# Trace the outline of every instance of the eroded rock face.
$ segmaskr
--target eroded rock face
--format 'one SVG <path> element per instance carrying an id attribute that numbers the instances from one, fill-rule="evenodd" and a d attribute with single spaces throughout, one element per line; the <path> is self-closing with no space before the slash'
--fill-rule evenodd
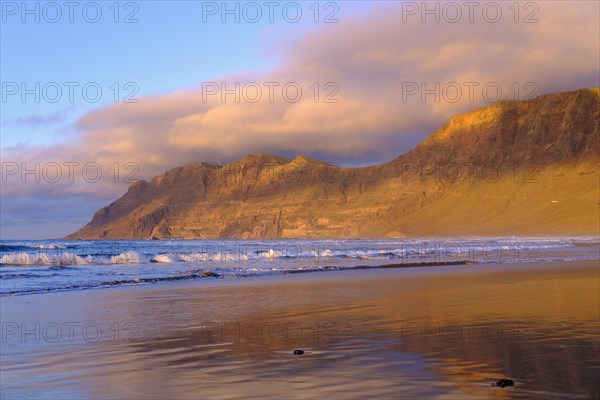
<path id="1" fill-rule="evenodd" d="M 528 102 L 502 102 L 462 115 L 458 115 L 409 152 L 387 163 L 363 168 L 341 168 L 300 155 L 293 160 L 270 155 L 254 154 L 226 166 L 196 163 L 173 169 L 150 180 L 135 182 L 122 197 L 96 213 L 88 224 L 68 237 L 89 239 L 210 238 L 310 238 L 389 237 L 443 235 L 597 234 L 599 229 L 599 155 L 600 89 L 587 89 L 543 96 Z"/>
<path id="2" fill-rule="evenodd" d="M 563 162 L 577 162 L 590 157 L 598 157 L 599 89 L 589 89 L 543 96 L 530 101 L 503 101 L 477 111 L 453 117 L 451 121 L 421 143 L 414 150 L 398 158 L 404 160 L 410 157 L 418 159 L 429 158 L 441 161 L 466 162 L 476 159 L 487 162 L 509 165 L 533 162 L 539 165 L 547 165 Z"/>

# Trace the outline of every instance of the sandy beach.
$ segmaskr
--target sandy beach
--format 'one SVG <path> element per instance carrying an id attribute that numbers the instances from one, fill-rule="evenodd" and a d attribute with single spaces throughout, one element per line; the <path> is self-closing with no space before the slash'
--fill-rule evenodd
<path id="1" fill-rule="evenodd" d="M 437 267 L 324 272 L 229 280 L 215 279 L 6 297 L 0 302 L 2 321 L 2 399 L 35 398 L 282 398 L 434 398 L 455 399 L 478 398 L 594 398 L 598 396 L 600 364 L 599 323 L 599 278 L 597 262 L 581 262 L 443 266 Z M 501 378 L 514 379 L 515 387 L 499 388 L 491 385 Z M 303 355 L 293 355 L 294 350 L 303 350 Z"/>

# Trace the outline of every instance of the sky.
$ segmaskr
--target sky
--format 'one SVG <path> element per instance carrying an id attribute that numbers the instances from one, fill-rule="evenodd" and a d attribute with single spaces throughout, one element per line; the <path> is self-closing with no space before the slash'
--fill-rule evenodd
<path id="1" fill-rule="evenodd" d="M 599 2 L 593 1 L 452 2 L 354 1 L 243 2 L 169 1 L 25 2 L 1 0 L 0 5 L 0 142 L 1 152 L 0 239 L 36 239 L 64 237 L 89 222 L 94 212 L 122 195 L 134 179 L 147 179 L 185 163 L 203 161 L 225 164 L 251 153 L 268 153 L 291 157 L 301 154 L 348 167 L 386 162 L 409 150 L 454 115 L 486 106 L 498 100 L 522 100 L 546 93 L 600 86 Z"/>

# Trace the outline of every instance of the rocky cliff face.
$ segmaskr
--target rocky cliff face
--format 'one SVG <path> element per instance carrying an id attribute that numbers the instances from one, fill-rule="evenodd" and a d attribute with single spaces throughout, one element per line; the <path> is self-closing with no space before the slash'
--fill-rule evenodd
<path id="1" fill-rule="evenodd" d="M 291 159 L 255 153 L 224 167 L 205 163 L 196 163 L 173 169 L 150 180 L 135 182 L 122 197 L 96 213 L 90 223 L 67 238 L 104 239 L 131 238 L 309 238 L 388 237 L 445 235 L 599 234 L 599 193 L 600 89 L 587 89 L 543 96 L 528 102 L 502 102 L 462 115 L 456 116 L 411 151 L 387 163 L 363 168 L 342 168 L 302 156 Z"/>

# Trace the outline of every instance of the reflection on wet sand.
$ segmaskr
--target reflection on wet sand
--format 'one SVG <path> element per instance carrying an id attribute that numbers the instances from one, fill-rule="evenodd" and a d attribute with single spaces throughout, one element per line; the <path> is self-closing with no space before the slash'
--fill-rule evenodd
<path id="1" fill-rule="evenodd" d="M 11 337 L 3 341 L 2 389 L 9 396 L 91 398 L 140 397 L 148 398 L 277 397 L 313 398 L 317 397 L 470 398 L 586 398 L 598 396 L 600 362 L 598 272 L 592 262 L 546 265 L 444 268 L 424 272 L 399 270 L 336 272 L 207 286 L 192 283 L 143 288 L 100 290 L 2 299 L 3 321 L 60 321 L 101 321 L 104 326 L 133 322 L 140 329 L 125 341 L 123 331 L 116 341 L 114 329 L 94 344 L 77 336 L 72 343 L 65 340 L 55 343 L 24 343 Z M 500 388 L 490 385 L 502 377 L 514 379 L 515 387 Z M 293 355 L 294 349 L 303 349 L 304 355 Z M 44 309 L 43 317 L 32 311 Z"/>

